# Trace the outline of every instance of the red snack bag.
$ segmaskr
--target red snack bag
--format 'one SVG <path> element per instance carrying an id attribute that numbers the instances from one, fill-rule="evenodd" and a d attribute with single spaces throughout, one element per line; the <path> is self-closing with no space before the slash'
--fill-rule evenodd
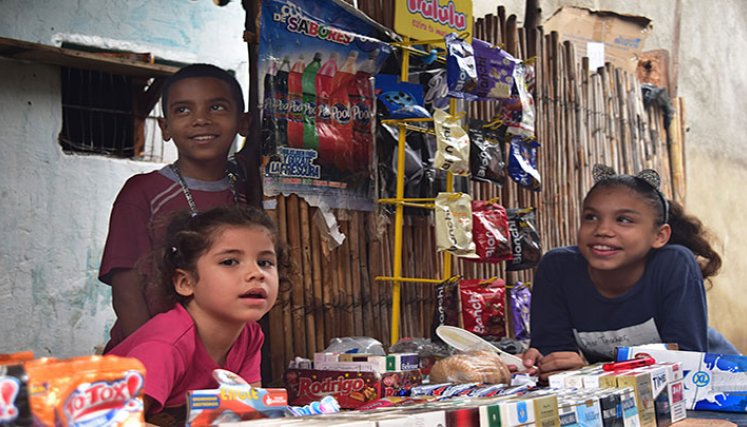
<path id="1" fill-rule="evenodd" d="M 513 259 L 513 254 L 511 246 L 507 210 L 499 204 L 492 201 L 488 201 L 474 200 L 472 204 L 473 234 L 473 240 L 476 246 L 476 252 L 479 257 L 479 261 L 486 262 L 496 262 Z"/>
<path id="2" fill-rule="evenodd" d="M 506 336 L 504 303 L 505 291 L 505 283 L 503 279 L 496 278 L 488 280 L 475 279 L 469 280 L 463 280 L 459 283 L 463 329 L 480 336 L 498 338 Z"/>
<path id="3" fill-rule="evenodd" d="M 29 400 L 34 420 L 34 425 L 50 427 L 58 425 L 68 426 L 87 424 L 93 425 L 124 426 L 144 425 L 142 397 L 145 369 L 138 359 L 113 356 L 85 356 L 66 360 L 41 362 L 32 361 L 26 364 L 30 394 Z"/>

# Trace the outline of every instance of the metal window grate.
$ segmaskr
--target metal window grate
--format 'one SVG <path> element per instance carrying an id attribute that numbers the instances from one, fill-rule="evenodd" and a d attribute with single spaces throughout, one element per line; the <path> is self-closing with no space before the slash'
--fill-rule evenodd
<path id="1" fill-rule="evenodd" d="M 133 84 L 131 77 L 105 72 L 62 67 L 61 71 L 63 124 L 59 137 L 60 143 L 65 151 L 80 153 L 102 154 L 128 158 L 135 156 L 134 147 Z"/>

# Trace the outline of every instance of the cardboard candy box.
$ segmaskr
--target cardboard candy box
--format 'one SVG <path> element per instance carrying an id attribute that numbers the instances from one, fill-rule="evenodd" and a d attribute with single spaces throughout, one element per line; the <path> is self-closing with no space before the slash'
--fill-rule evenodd
<path id="1" fill-rule="evenodd" d="M 387 396 L 396 396 L 401 390 L 422 384 L 422 375 L 419 369 L 404 371 L 397 371 L 381 373 L 375 372 L 356 372 L 333 370 L 299 369 L 288 369 L 285 374 L 285 384 L 288 394 L 289 404 L 297 406 L 305 405 L 318 400 L 328 395 L 333 396 L 343 409 L 354 409 L 368 402 Z"/>

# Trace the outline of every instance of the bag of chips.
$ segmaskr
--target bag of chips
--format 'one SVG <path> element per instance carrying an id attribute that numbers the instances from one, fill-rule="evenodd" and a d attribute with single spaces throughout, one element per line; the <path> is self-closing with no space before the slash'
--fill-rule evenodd
<path id="1" fill-rule="evenodd" d="M 472 225 L 471 196 L 464 193 L 439 193 L 435 201 L 435 226 L 437 251 L 448 251 L 458 256 L 476 258 L 475 245 L 472 238 Z"/>
<path id="2" fill-rule="evenodd" d="M 527 140 L 514 134 L 511 138 L 510 151 L 508 166 L 509 174 L 513 180 L 522 186 L 534 191 L 540 191 L 541 187 L 541 180 L 539 172 L 537 168 L 537 150 L 540 144 L 534 139 Z"/>
<path id="3" fill-rule="evenodd" d="M 471 94 L 477 86 L 477 73 L 474 52 L 472 45 L 465 40 L 460 38 L 457 34 L 453 33 L 445 35 L 445 41 L 447 53 L 447 76 L 449 92 L 450 97 L 463 98 L 465 93 Z"/>
<path id="4" fill-rule="evenodd" d="M 530 339 L 530 318 L 531 292 L 528 286 L 521 282 L 517 282 L 510 291 L 510 309 L 512 317 L 513 329 L 514 335 L 517 340 L 526 340 Z"/>
<path id="5" fill-rule="evenodd" d="M 436 342 L 443 343 L 443 341 L 436 332 L 437 328 L 442 325 L 453 326 L 459 326 L 459 302 L 458 290 L 459 276 L 454 276 L 434 286 L 436 299 L 433 319 L 431 327 L 431 341 Z"/>
<path id="6" fill-rule="evenodd" d="M 29 400 L 35 426 L 51 427 L 55 426 L 92 425 L 121 426 L 142 425 L 144 421 L 142 396 L 143 392 L 145 369 L 138 359 L 110 356 L 85 356 L 66 360 L 34 361 L 26 364 L 30 394 Z"/>
<path id="7" fill-rule="evenodd" d="M 480 181 L 489 182 L 500 186 L 504 184 L 506 178 L 505 165 L 502 146 L 503 142 L 503 137 L 501 130 L 505 131 L 505 127 L 501 127 L 495 130 L 484 127 L 484 122 L 476 120 L 472 120 L 469 127 L 470 151 L 470 170 L 472 179 Z"/>
<path id="8" fill-rule="evenodd" d="M 483 337 L 498 338 L 506 336 L 506 328 L 504 304 L 505 292 L 505 283 L 503 279 L 496 278 L 488 280 L 477 279 L 461 280 L 459 284 L 463 329 Z"/>
<path id="9" fill-rule="evenodd" d="M 519 209 L 507 209 L 513 259 L 506 264 L 506 270 L 511 271 L 516 271 L 523 270 L 535 267 L 539 262 L 542 252 L 539 235 L 535 226 L 535 209 L 534 207 Z"/>
<path id="10" fill-rule="evenodd" d="M 451 172 L 456 175 L 468 176 L 470 172 L 470 140 L 467 133 L 461 125 L 459 119 L 446 113 L 444 110 L 436 109 L 433 115 L 437 144 L 437 149 L 434 162 L 434 166 L 438 169 Z"/>
<path id="11" fill-rule="evenodd" d="M 472 201 L 473 234 L 473 238 L 476 248 L 476 252 L 479 258 L 478 260 L 484 262 L 496 262 L 513 259 L 513 253 L 511 247 L 507 213 L 505 208 L 499 204 L 491 201 Z"/>

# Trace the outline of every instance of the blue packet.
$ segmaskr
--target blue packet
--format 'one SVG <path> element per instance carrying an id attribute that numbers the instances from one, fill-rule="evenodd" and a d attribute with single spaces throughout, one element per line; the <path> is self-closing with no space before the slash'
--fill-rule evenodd
<path id="1" fill-rule="evenodd" d="M 537 150 L 540 145 L 535 139 L 525 139 L 518 135 L 511 135 L 510 152 L 508 167 L 509 176 L 520 185 L 534 191 L 540 191 L 541 187 L 541 181 L 540 174 L 537 168 Z"/>
<path id="2" fill-rule="evenodd" d="M 452 33 L 445 36 L 445 41 L 447 53 L 447 80 L 449 91 L 449 95 L 456 98 L 462 98 L 470 100 L 476 98 L 473 93 L 477 86 L 478 80 L 477 70 L 473 48 L 471 44 L 460 38 L 456 33 Z"/>
<path id="3" fill-rule="evenodd" d="M 395 119 L 418 118 L 431 118 L 430 114 L 424 107 L 424 100 L 423 89 L 421 85 L 404 82 L 399 82 L 399 77 L 394 75 L 383 75 L 381 74 L 376 77 L 376 88 L 377 98 L 380 103 L 384 107 L 382 111 L 384 118 Z"/>

